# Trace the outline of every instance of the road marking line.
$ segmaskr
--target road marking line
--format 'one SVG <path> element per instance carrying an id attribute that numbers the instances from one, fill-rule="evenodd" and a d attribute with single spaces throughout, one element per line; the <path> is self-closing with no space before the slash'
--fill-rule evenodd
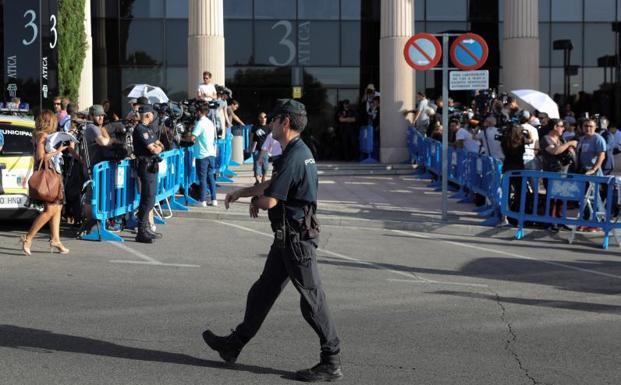
<path id="1" fill-rule="evenodd" d="M 173 267 L 171 266 L 182 267 L 200 267 L 200 265 L 173 264 L 169 264 L 158 261 L 153 258 L 146 255 L 129 247 L 122 243 L 109 241 L 107 243 L 112 245 L 125 251 L 143 260 L 144 261 L 129 261 L 113 260 L 109 262 L 116 263 L 125 263 L 138 264 L 149 265 L 166 266 Z"/>
<path id="2" fill-rule="evenodd" d="M 621 280 L 621 276 L 573 266 L 562 263 L 543 260 L 514 253 L 478 246 L 468 244 L 459 242 L 439 239 L 418 233 L 398 230 L 391 230 L 391 231 L 402 234 L 420 238 L 425 238 L 446 243 L 468 248 L 505 255 L 521 259 L 539 262 L 541 263 L 563 268 L 606 277 Z"/>
<path id="3" fill-rule="evenodd" d="M 415 283 L 431 284 L 446 285 L 463 286 L 470 287 L 477 287 L 488 288 L 489 286 L 485 284 L 467 283 L 449 282 L 424 279 L 420 280 L 416 280 L 394 279 L 389 279 L 387 280 L 392 282 Z"/>
<path id="4" fill-rule="evenodd" d="M 409 278 L 410 280 L 414 279 L 418 280 L 425 281 L 425 279 L 418 277 L 412 273 L 405 272 L 391 269 L 385 267 L 381 265 L 361 260 L 338 253 L 328 250 L 320 248 L 317 248 L 317 251 L 341 259 L 372 267 L 376 269 L 386 271 L 391 273 Z M 215 220 L 213 222 L 247 231 L 253 233 L 271 238 L 273 237 L 273 234 L 264 233 L 259 231 L 242 226 Z"/>
<path id="5" fill-rule="evenodd" d="M 146 261 L 141 261 L 121 260 L 112 260 L 108 261 L 111 263 L 126 264 L 134 264 L 149 265 L 153 266 L 172 267 L 200 267 L 200 265 L 186 264 L 180 264 L 158 263 L 154 263 Z"/>

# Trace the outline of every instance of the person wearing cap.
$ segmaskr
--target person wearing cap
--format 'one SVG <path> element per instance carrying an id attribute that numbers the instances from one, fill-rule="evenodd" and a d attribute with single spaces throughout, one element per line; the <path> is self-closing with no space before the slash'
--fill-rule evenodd
<path id="1" fill-rule="evenodd" d="M 154 112 L 153 107 L 149 104 L 145 104 L 139 109 L 140 117 L 140 124 L 137 125 L 132 134 L 138 177 L 140 181 L 140 201 L 137 214 L 138 226 L 136 241 L 142 243 L 152 243 L 154 239 L 160 239 L 162 235 L 151 230 L 149 223 L 149 214 L 153 208 L 155 203 L 156 188 L 159 158 L 158 156 L 164 149 L 157 139 L 151 127 L 154 117 Z"/>
<path id="2" fill-rule="evenodd" d="M 285 285 L 291 281 L 301 296 L 300 306 L 304 318 L 318 335 L 321 347 L 320 362 L 312 368 L 295 372 L 296 379 L 309 382 L 338 380 L 342 377 L 340 358 L 340 342 L 328 307 L 317 267 L 316 256 L 319 228 L 315 214 L 316 208 L 318 181 L 316 164 L 311 152 L 299 136 L 307 125 L 307 114 L 303 104 L 291 99 L 279 99 L 276 106 L 270 115 L 272 134 L 280 143 L 284 151 L 281 158 L 274 165 L 275 171 L 272 179 L 254 186 L 237 190 L 226 195 L 225 207 L 242 197 L 253 197 L 250 206 L 250 217 L 257 217 L 259 209 L 267 211 L 275 236 L 262 274 L 249 291 L 244 319 L 229 336 L 219 337 L 208 330 L 203 331 L 203 339 L 211 349 L 217 351 L 223 360 L 230 363 L 235 362 L 242 349 L 256 334 Z"/>

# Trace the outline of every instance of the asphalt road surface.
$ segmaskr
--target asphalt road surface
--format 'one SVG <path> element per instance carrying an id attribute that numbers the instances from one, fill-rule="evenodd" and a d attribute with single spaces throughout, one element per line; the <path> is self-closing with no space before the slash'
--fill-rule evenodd
<path id="1" fill-rule="evenodd" d="M 341 339 L 345 384 L 620 384 L 621 372 L 621 254 L 615 245 L 608 252 L 587 241 L 569 245 L 561 240 L 534 234 L 529 240 L 513 241 L 506 233 L 481 237 L 436 234 L 382 229 L 324 226 L 318 256 L 319 268 Z M 247 292 L 262 269 L 272 237 L 266 220 L 233 222 L 191 218 L 175 218 L 159 228 L 166 238 L 155 245 L 136 244 L 131 233 L 122 233 L 128 241 L 119 244 L 66 240 L 70 255 L 49 254 L 44 233 L 35 241 L 31 257 L 21 255 L 17 238 L 25 229 L 0 228 L 0 384 L 149 384 L 291 384 L 293 371 L 314 365 L 320 352 L 317 338 L 300 315 L 298 294 L 290 284 L 276 303 L 258 335 L 246 347 L 235 365 L 226 365 L 202 342 L 201 333 L 207 326 L 224 335 L 242 319 Z"/>

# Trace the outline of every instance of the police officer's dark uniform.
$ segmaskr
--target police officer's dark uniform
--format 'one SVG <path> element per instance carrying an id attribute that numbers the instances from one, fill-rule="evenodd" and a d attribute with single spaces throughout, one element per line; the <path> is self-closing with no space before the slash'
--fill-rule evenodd
<path id="1" fill-rule="evenodd" d="M 290 279 L 301 296 L 300 306 L 303 316 L 319 336 L 321 347 L 321 361 L 316 367 L 295 373 L 298 379 L 309 381 L 335 380 L 342 377 L 339 353 L 340 343 L 335 326 L 329 311 L 319 275 L 316 260 L 316 250 L 319 232 L 319 226 L 315 215 L 318 183 L 317 168 L 311 152 L 299 136 L 288 143 L 282 155 L 274 164 L 274 176 L 264 195 L 278 200 L 278 204 L 269 210 L 268 214 L 275 236 L 263 272 L 258 280 L 249 291 L 244 319 L 231 335 L 224 337 L 216 336 L 208 330 L 203 333 L 203 338 L 211 348 L 219 352 L 221 357 L 228 362 L 234 362 L 244 345 L 256 334 L 278 296 Z M 291 100 L 280 100 L 279 106 L 269 115 L 294 114 L 306 114 L 304 104 Z"/>
<path id="2" fill-rule="evenodd" d="M 152 243 L 154 238 L 155 239 L 161 235 L 151 232 L 148 220 L 149 213 L 154 207 L 155 201 L 158 167 L 159 156 L 153 154 L 148 148 L 149 144 L 153 144 L 158 140 L 151 127 L 141 123 L 135 127 L 132 135 L 137 172 L 141 187 L 140 194 L 140 201 L 137 214 L 138 226 L 136 241 L 144 243 Z M 141 107 L 139 111 L 141 114 L 154 111 L 151 105 L 148 104 Z"/>

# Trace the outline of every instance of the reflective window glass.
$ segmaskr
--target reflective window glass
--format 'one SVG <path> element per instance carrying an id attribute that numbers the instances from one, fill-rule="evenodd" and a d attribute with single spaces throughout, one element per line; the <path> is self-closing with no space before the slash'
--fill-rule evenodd
<path id="1" fill-rule="evenodd" d="M 361 49 L 360 40 L 360 22 L 341 22 L 341 66 L 356 66 L 360 65 L 360 47 Z"/>
<path id="2" fill-rule="evenodd" d="M 189 12 L 188 7 L 189 9 L 189 0 L 166 0 L 166 18 L 188 18 Z M 225 2 L 226 3 L 229 1 Z"/>
<path id="3" fill-rule="evenodd" d="M 361 0 L 341 0 L 341 20 L 361 20 Z"/>
<path id="4" fill-rule="evenodd" d="M 583 48 L 582 37 L 582 24 L 576 23 L 551 23 L 551 39 L 552 45 L 555 40 L 563 40 L 567 39 L 571 40 L 574 48 L 571 52 L 571 65 L 582 65 L 582 52 Z M 551 65 L 555 67 L 561 67 L 564 65 L 563 60 L 563 50 L 551 50 L 552 60 Z"/>
<path id="5" fill-rule="evenodd" d="M 252 21 L 225 20 L 224 25 L 224 32 L 226 44 L 225 55 L 226 65 L 248 65 L 252 59 Z"/>
<path id="6" fill-rule="evenodd" d="M 255 64 L 279 66 L 287 66 L 296 64 L 297 48 L 297 24 L 295 21 L 283 20 L 277 21 L 255 21 L 254 41 L 255 47 Z"/>
<path id="7" fill-rule="evenodd" d="M 91 1 L 91 12 L 93 18 L 105 17 L 110 18 L 114 18 L 118 17 L 118 1 Z"/>
<path id="8" fill-rule="evenodd" d="M 345 100 L 349 100 L 351 104 L 357 104 L 358 100 L 358 93 L 359 93 L 357 88 L 353 89 L 339 89 L 338 92 L 338 100 L 341 101 Z"/>
<path id="9" fill-rule="evenodd" d="M 251 19 L 253 7 L 252 0 L 224 0 L 224 18 L 245 19 Z"/>
<path id="10" fill-rule="evenodd" d="M 548 67 L 550 64 L 550 57 L 552 52 L 551 48 L 552 48 L 550 40 L 550 23 L 539 23 L 539 47 L 540 51 L 539 54 L 540 66 L 544 67 Z"/>
<path id="11" fill-rule="evenodd" d="M 159 86 L 164 84 L 164 74 L 163 69 L 159 68 L 123 68 L 121 75 L 121 88 L 124 89 L 134 84 L 140 84 L 145 83 Z"/>
<path id="12" fill-rule="evenodd" d="M 120 0 L 120 14 L 121 18 L 135 18 L 139 17 L 146 18 L 159 18 L 164 17 L 164 0 Z"/>
<path id="13" fill-rule="evenodd" d="M 538 1 L 539 5 L 539 20 L 542 21 L 549 21 L 550 19 L 550 14 L 551 0 L 540 0 Z"/>
<path id="14" fill-rule="evenodd" d="M 188 20 L 166 20 L 166 34 L 165 38 L 166 42 L 166 57 L 167 65 L 172 66 L 183 66 L 187 65 L 188 49 Z"/>
<path id="15" fill-rule="evenodd" d="M 416 0 L 415 3 L 415 20 L 417 21 L 424 20 L 425 18 L 425 0 Z"/>
<path id="16" fill-rule="evenodd" d="M 615 55 L 615 32 L 612 31 L 610 24 L 592 23 L 593 24 L 587 23 L 584 26 L 584 38 L 588 45 L 588 49 L 585 51 L 584 66 L 597 66 L 597 59 L 602 56 L 607 55 Z"/>
<path id="17" fill-rule="evenodd" d="M 121 20 L 120 43 L 124 64 L 135 65 L 160 65 L 163 61 L 163 29 L 161 20 Z"/>
<path id="18" fill-rule="evenodd" d="M 469 29 L 467 23 L 453 22 L 426 22 L 426 28 L 425 32 L 434 33 L 439 33 L 447 31 L 460 31 L 467 32 Z"/>
<path id="19" fill-rule="evenodd" d="M 324 86 L 354 86 L 359 84 L 359 68 L 333 67 L 304 67 L 305 72 L 311 75 Z"/>
<path id="20" fill-rule="evenodd" d="M 424 71 L 425 77 L 425 87 L 424 91 L 427 95 L 428 94 L 427 90 L 434 89 L 435 87 L 435 72 L 437 71 Z M 419 88 L 418 85 L 417 88 Z"/>
<path id="21" fill-rule="evenodd" d="M 564 72 L 562 68 L 551 68 L 550 71 L 550 95 L 554 98 L 556 94 L 563 95 L 564 89 Z M 578 75 L 570 77 L 570 95 L 577 95 L 578 92 L 582 90 L 582 69 L 578 69 Z"/>
<path id="22" fill-rule="evenodd" d="M 584 17 L 585 21 L 604 22 L 608 21 L 609 22 L 615 20 L 615 11 L 616 0 L 588 0 L 585 4 L 585 13 Z"/>
<path id="23" fill-rule="evenodd" d="M 467 4 L 467 0 L 427 0 L 426 5 L 426 12 L 427 20 L 449 21 L 463 21 L 467 20 L 468 11 Z"/>
<path id="24" fill-rule="evenodd" d="M 583 21 L 583 0 L 551 0 L 551 21 Z"/>
<path id="25" fill-rule="evenodd" d="M 339 65 L 339 22 L 305 21 L 298 21 L 298 63 L 301 65 Z"/>
<path id="26" fill-rule="evenodd" d="M 548 67 L 542 67 L 539 71 L 539 90 L 542 92 L 552 95 L 551 91 L 550 90 L 550 68 Z"/>
<path id="27" fill-rule="evenodd" d="M 339 20 L 339 1 L 329 0 L 298 0 L 298 19 L 321 20 Z"/>
<path id="28" fill-rule="evenodd" d="M 168 67 L 166 70 L 166 93 L 170 100 L 177 101 L 187 98 L 187 83 L 188 79 L 187 74 L 187 67 Z"/>
<path id="29" fill-rule="evenodd" d="M 119 65 L 119 45 L 115 43 L 118 39 L 118 19 L 101 19 L 97 18 L 92 20 L 93 52 L 94 65 L 104 66 Z"/>
<path id="30" fill-rule="evenodd" d="M 425 77 L 425 72 L 427 71 L 415 71 L 415 87 L 417 92 L 422 92 L 424 93 L 426 88 Z"/>
<path id="31" fill-rule="evenodd" d="M 583 89 L 585 92 L 592 93 L 595 91 L 599 90 L 604 83 L 605 77 L 604 72 L 604 68 L 584 68 L 582 69 L 584 80 L 584 85 Z M 610 82 L 609 77 L 606 81 Z"/>
<path id="32" fill-rule="evenodd" d="M 296 19 L 296 2 L 289 0 L 255 0 L 254 9 L 256 19 Z"/>

